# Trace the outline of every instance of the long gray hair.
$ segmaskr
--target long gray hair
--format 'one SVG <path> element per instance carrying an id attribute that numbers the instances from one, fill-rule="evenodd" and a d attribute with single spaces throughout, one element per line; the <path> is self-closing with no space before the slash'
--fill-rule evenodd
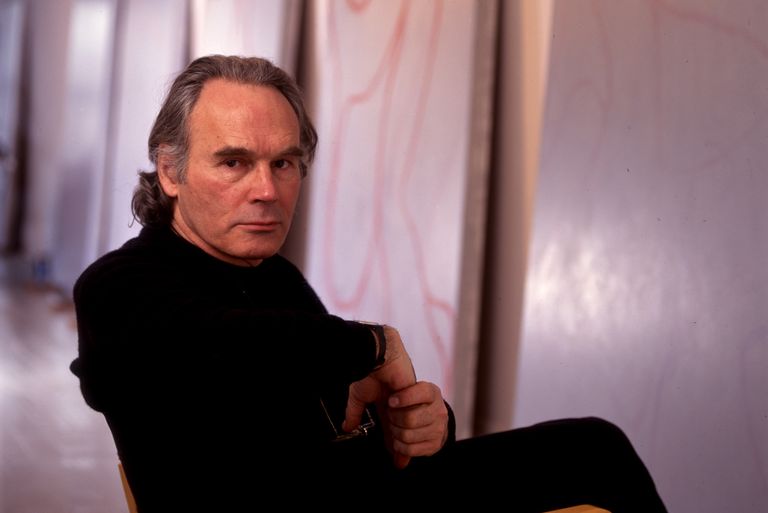
<path id="1" fill-rule="evenodd" d="M 313 160 L 317 141 L 317 134 L 306 111 L 301 93 L 295 81 L 284 71 L 266 59 L 251 57 L 212 55 L 196 59 L 174 80 L 153 126 L 148 140 L 149 158 L 156 170 L 149 172 L 143 171 L 139 173 L 139 182 L 134 191 L 131 205 L 134 218 L 144 225 L 169 225 L 173 215 L 173 199 L 165 194 L 160 185 L 157 173 L 158 158 L 161 152 L 170 158 L 180 182 L 185 180 L 189 154 L 189 134 L 188 119 L 199 97 L 205 83 L 210 79 L 221 78 L 239 83 L 274 87 L 285 97 L 297 115 L 300 129 L 300 147 L 305 154 L 300 165 L 302 177 L 306 175 L 307 169 Z"/>

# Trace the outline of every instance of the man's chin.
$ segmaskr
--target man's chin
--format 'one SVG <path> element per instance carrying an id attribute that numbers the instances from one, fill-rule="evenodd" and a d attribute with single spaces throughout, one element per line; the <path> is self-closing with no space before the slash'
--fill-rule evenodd
<path id="1" fill-rule="evenodd" d="M 228 262 L 238 265 L 258 265 L 263 260 L 273 256 L 278 252 L 282 245 L 285 238 L 282 233 L 278 234 L 273 232 L 267 236 L 263 235 L 253 236 L 246 238 L 240 237 L 236 239 L 223 240 L 214 248 L 217 250 L 219 258 Z"/>
<path id="2" fill-rule="evenodd" d="M 241 251 L 237 252 L 236 257 L 249 261 L 260 261 L 273 256 L 278 252 L 282 244 L 276 244 L 261 244 L 256 248 L 253 247 L 249 248 L 245 248 Z"/>

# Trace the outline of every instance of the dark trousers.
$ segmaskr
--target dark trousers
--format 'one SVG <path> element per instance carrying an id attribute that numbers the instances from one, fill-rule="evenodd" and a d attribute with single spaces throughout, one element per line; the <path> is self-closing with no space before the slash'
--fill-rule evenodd
<path id="1" fill-rule="evenodd" d="M 154 468 L 151 485 L 136 489 L 145 493 L 136 495 L 141 513 L 210 512 L 245 512 L 277 509 L 287 511 L 321 511 L 347 509 L 366 513 L 380 511 L 500 511 L 518 513 L 536 513 L 583 504 L 598 506 L 615 513 L 665 513 L 666 509 L 658 495 L 653 480 L 624 433 L 615 425 L 595 418 L 557 420 L 499 433 L 462 440 L 430 457 L 415 458 L 405 470 L 400 471 L 391 466 L 388 452 L 379 450 L 375 459 L 355 445 L 366 441 L 343 442 L 339 448 L 347 452 L 331 461 L 320 459 L 321 468 L 309 465 L 305 454 L 292 458 L 288 449 L 265 438 L 261 456 L 244 457 L 241 466 L 218 465 L 214 457 L 202 457 L 199 464 L 189 467 L 177 465 L 166 472 Z M 221 451 L 227 457 L 231 451 Z"/>
<path id="2" fill-rule="evenodd" d="M 607 509 L 613 513 L 662 513 L 666 511 L 648 471 L 623 432 L 613 424 L 597 418 L 556 420 L 500 433 L 462 440 L 431 458 L 424 458 L 405 470 L 394 485 L 403 500 L 418 500 L 427 506 L 437 497 L 446 505 L 471 505 L 473 510 L 489 510 L 537 513 L 582 504 L 589 504 Z"/>

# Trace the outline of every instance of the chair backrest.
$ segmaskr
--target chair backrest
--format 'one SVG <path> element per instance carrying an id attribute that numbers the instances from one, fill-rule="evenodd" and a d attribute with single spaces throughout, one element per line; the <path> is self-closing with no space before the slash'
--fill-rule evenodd
<path id="1" fill-rule="evenodd" d="M 123 487 L 128 505 L 129 513 L 138 513 L 137 506 L 125 473 L 122 464 L 118 462 L 118 466 L 120 474 Z"/>

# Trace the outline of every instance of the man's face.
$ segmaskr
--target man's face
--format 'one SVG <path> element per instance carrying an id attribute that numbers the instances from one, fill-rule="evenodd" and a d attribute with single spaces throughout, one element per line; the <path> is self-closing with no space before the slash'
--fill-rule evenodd
<path id="1" fill-rule="evenodd" d="M 162 186 L 168 196 L 176 197 L 173 225 L 179 234 L 208 253 L 222 260 L 238 265 L 258 265 L 263 259 L 275 254 L 282 245 L 289 229 L 301 184 L 299 163 L 301 159 L 299 126 L 297 117 L 286 99 L 273 87 L 246 85 L 220 79 L 207 81 L 189 118 L 190 141 L 188 167 L 184 183 L 179 182 L 173 168 L 166 164 L 166 158 L 162 156 L 157 164 Z"/>

